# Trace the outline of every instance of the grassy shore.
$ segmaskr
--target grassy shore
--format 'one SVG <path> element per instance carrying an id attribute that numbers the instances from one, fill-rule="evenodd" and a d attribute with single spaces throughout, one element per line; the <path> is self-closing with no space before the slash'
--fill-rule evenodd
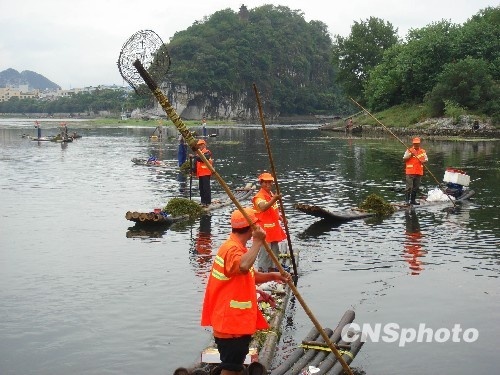
<path id="1" fill-rule="evenodd" d="M 364 113 L 354 119 L 356 123 L 362 125 L 375 126 L 380 124 L 373 118 L 374 117 L 386 126 L 392 128 L 406 128 L 420 124 L 426 123 L 430 126 L 433 122 L 436 123 L 444 118 L 438 119 L 431 119 L 429 115 L 428 110 L 423 104 L 417 105 L 404 104 L 392 107 L 386 110 L 372 114 L 373 116 Z M 466 116 L 472 122 L 476 120 L 480 123 L 483 124 L 491 123 L 491 119 L 481 114 L 469 113 L 465 111 L 457 111 L 459 112 L 447 114 L 446 118 L 450 118 L 452 123 L 459 123 L 461 117 Z M 494 127 L 494 124 L 489 124 Z"/>

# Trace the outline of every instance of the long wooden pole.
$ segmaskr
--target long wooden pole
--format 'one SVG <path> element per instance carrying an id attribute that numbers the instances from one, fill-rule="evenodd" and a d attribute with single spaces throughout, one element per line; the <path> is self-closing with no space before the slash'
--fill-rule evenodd
<path id="1" fill-rule="evenodd" d="M 255 84 L 253 84 L 253 88 L 255 93 L 260 117 L 265 141 L 270 162 L 271 169 L 275 184 L 277 194 L 281 195 L 277 177 L 276 171 L 269 140 L 264 119 L 262 107 L 259 94 L 257 88 Z M 284 208 L 283 202 L 281 196 L 279 197 L 281 216 L 282 216 L 286 234 L 289 252 L 291 258 L 294 274 L 294 282 L 296 286 L 298 275 L 296 262 L 292 246 L 290 234 Z"/>
<path id="2" fill-rule="evenodd" d="M 370 116 L 394 137 L 409 151 L 409 147 L 399 138 L 388 128 L 373 115 L 366 109 L 352 98 L 350 98 L 350 99 Z M 441 185 L 440 183 L 434 175 L 427 166 L 423 163 L 422 164 L 423 166 L 426 170 L 433 178 L 436 182 L 445 195 L 446 195 L 453 205 L 456 208 L 456 204 L 446 192 L 440 187 Z"/>
<path id="3" fill-rule="evenodd" d="M 192 149 L 205 164 L 218 181 L 228 196 L 245 218 L 250 225 L 252 221 L 244 209 L 235 197 L 225 182 L 197 146 L 197 142 L 187 128 L 166 97 L 143 66 L 138 59 L 133 64 L 136 69 L 173 123 Z M 287 284 L 316 328 L 348 375 L 353 375 L 352 371 L 340 353 L 335 347 L 326 333 L 307 305 L 295 286 L 292 280 L 288 280 Z M 264 248 L 277 267 L 279 271 L 282 275 L 286 275 L 286 272 L 279 261 L 271 250 L 268 244 L 264 241 Z M 251 225 L 255 229 L 255 223 Z"/>

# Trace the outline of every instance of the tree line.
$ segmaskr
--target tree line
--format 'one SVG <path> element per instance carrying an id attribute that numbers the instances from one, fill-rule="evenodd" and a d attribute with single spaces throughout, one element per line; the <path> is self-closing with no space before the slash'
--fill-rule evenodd
<path id="1" fill-rule="evenodd" d="M 153 104 L 152 98 L 140 96 L 132 92 L 122 90 L 102 89 L 98 88 L 91 92 L 78 93 L 70 96 L 58 98 L 54 100 L 28 99 L 21 99 L 14 97 L 8 101 L 0 102 L 0 112 L 7 113 L 46 113 L 50 114 L 57 113 L 83 113 L 91 115 L 102 111 L 106 111 L 114 113 L 119 113 L 123 110 L 128 111 L 138 108 L 144 108 Z"/>
<path id="2" fill-rule="evenodd" d="M 378 111 L 402 104 L 420 104 L 425 106 L 429 116 L 440 116 L 456 109 L 490 116 L 500 122 L 499 86 L 500 66 L 500 7 L 489 7 L 478 12 L 461 25 L 442 20 L 418 29 L 410 30 L 404 40 L 399 39 L 396 28 L 390 23 L 375 17 L 354 22 L 347 37 L 331 36 L 326 25 L 320 21 L 305 21 L 303 12 L 283 6 L 265 5 L 248 10 L 244 5 L 238 12 L 224 9 L 193 23 L 188 29 L 175 33 L 166 45 L 172 62 L 169 72 L 164 75 L 163 80 L 187 87 L 188 91 L 199 93 L 211 103 L 211 107 L 242 105 L 248 110 L 257 108 L 252 84 L 258 87 L 265 112 L 273 117 L 316 114 L 346 114 L 358 112 L 349 98 L 353 98 L 371 111 Z M 71 112 L 106 110 L 116 111 L 125 106 L 146 106 L 155 103 L 151 98 L 102 90 L 89 94 L 81 94 L 51 102 L 25 101 L 0 103 L 0 112 Z"/>

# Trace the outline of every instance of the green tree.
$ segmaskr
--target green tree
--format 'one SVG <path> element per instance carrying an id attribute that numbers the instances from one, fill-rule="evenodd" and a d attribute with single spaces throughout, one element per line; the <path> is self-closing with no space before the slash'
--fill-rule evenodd
<path id="1" fill-rule="evenodd" d="M 454 99 L 437 97 L 438 93 L 448 94 L 449 90 L 456 82 L 458 72 L 452 73 L 452 64 L 471 58 L 485 62 L 487 67 L 486 72 L 482 63 L 469 61 L 458 65 L 468 69 L 476 69 L 472 65 L 478 64 L 478 71 L 470 74 L 480 80 L 477 84 L 483 89 L 482 100 L 487 100 L 482 107 L 490 113 L 495 112 L 496 104 L 486 98 L 491 97 L 490 90 L 497 88 L 500 64 L 500 12 L 499 7 L 485 9 L 474 16 L 462 26 L 456 25 L 444 20 L 419 29 L 410 30 L 406 42 L 399 46 L 395 46 L 385 52 L 381 63 L 372 70 L 366 82 L 364 94 L 369 107 L 376 110 L 380 110 L 403 103 L 418 103 L 423 101 L 426 94 L 433 113 L 443 113 L 445 99 L 470 108 L 479 108 L 477 104 L 472 104 L 475 93 L 470 92 L 467 99 L 463 92 Z M 490 82 L 490 89 L 484 86 L 485 81 Z M 467 83 L 461 83 L 470 89 L 474 88 Z M 446 66 L 447 74 L 441 75 Z M 444 81 L 450 79 L 449 84 Z M 481 78 L 476 74 L 482 74 Z"/>
<path id="2" fill-rule="evenodd" d="M 365 21 L 355 22 L 351 28 L 351 32 L 347 38 L 337 35 L 334 44 L 334 51 L 336 59 L 338 62 L 338 74 L 337 81 L 341 83 L 346 93 L 358 100 L 361 100 L 363 93 L 363 87 L 368 77 L 369 73 L 375 66 L 381 62 L 384 51 L 398 43 L 397 31 L 392 24 L 376 17 L 371 17 Z"/>
<path id="3" fill-rule="evenodd" d="M 476 59 L 469 57 L 464 59 L 450 64 L 446 64 L 437 79 L 437 83 L 428 96 L 427 100 L 432 110 L 432 115 L 439 116 L 444 113 L 445 105 L 446 101 L 453 103 L 465 109 L 474 110 L 485 109 L 485 104 L 498 99 L 498 90 L 495 89 L 496 85 L 489 71 L 487 61 L 480 59 Z"/>
<path id="4" fill-rule="evenodd" d="M 489 7 L 482 10 L 468 20 L 458 31 L 456 45 L 457 45 L 456 58 L 461 59 L 468 56 L 473 58 L 486 60 L 489 64 L 488 68 L 493 78 L 497 81 L 500 79 L 500 6 L 495 8 Z"/>
<path id="5" fill-rule="evenodd" d="M 334 80 L 335 71 L 332 62 L 332 42 L 325 24 L 318 21 L 306 22 L 302 13 L 283 6 L 265 5 L 240 14 L 235 13 L 228 9 L 217 12 L 200 22 L 194 24 L 186 30 L 175 34 L 168 45 L 172 61 L 171 71 L 165 79 L 177 85 L 184 85 L 202 100 L 210 99 L 211 103 L 207 111 L 209 113 L 225 106 L 233 106 L 242 101 L 246 109 L 256 109 L 253 84 L 257 84 L 266 112 L 272 116 L 291 114 L 306 114 L 331 108 L 325 107 L 333 103 L 319 101 L 317 96 L 328 97 L 329 93 L 338 92 Z"/>

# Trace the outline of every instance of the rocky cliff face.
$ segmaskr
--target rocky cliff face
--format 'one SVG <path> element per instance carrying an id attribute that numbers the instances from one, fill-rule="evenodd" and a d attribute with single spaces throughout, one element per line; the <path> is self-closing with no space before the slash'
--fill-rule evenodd
<path id="1" fill-rule="evenodd" d="M 181 118 L 188 120 L 200 120 L 204 117 L 208 117 L 212 119 L 220 119 L 247 120 L 256 118 L 256 112 L 246 107 L 246 96 L 234 97 L 226 97 L 213 93 L 208 96 L 202 93 L 190 91 L 185 85 L 174 85 L 170 83 L 162 84 L 162 90 L 167 96 L 172 106 Z M 155 114 L 159 116 L 165 113 L 158 103 L 155 106 Z"/>

